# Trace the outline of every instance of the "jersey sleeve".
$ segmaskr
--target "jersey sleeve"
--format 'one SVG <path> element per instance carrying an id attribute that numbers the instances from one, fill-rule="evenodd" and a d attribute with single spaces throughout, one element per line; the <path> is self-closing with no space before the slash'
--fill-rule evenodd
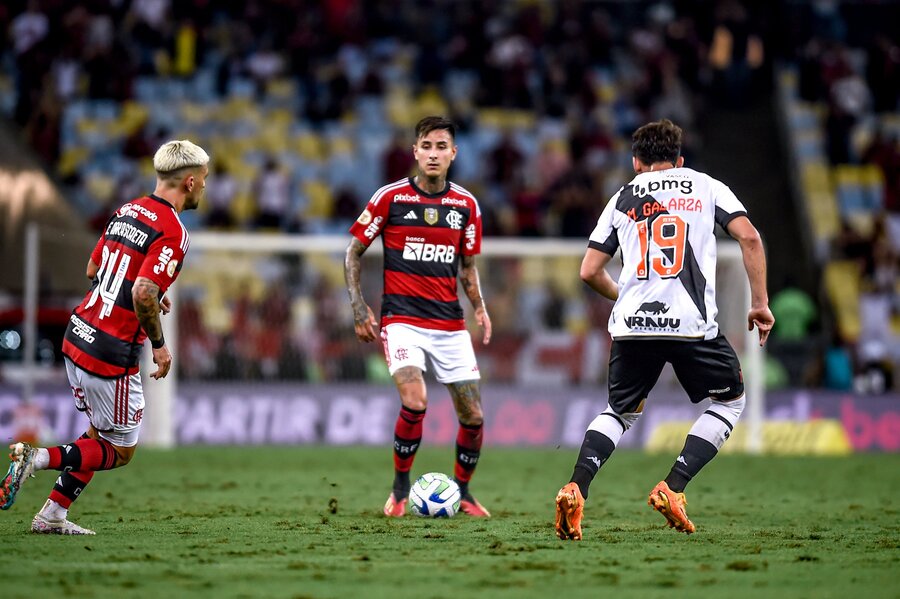
<path id="1" fill-rule="evenodd" d="M 379 191 L 370 199 L 366 207 L 356 220 L 350 227 L 349 232 L 367 247 L 381 234 L 386 224 L 388 219 L 391 200 L 384 194 Z"/>
<path id="2" fill-rule="evenodd" d="M 607 204 L 598 220 L 597 224 L 590 235 L 589 240 L 588 247 L 601 251 L 610 255 L 614 255 L 619 247 L 618 233 L 613 221 L 616 211 L 616 205 L 621 189 Z"/>
<path id="3" fill-rule="evenodd" d="M 105 228 L 103 233 L 100 237 L 91 254 L 90 258 L 92 262 L 98 266 L 102 265 L 102 251 L 105 244 Z"/>
<path id="4" fill-rule="evenodd" d="M 478 202 L 472 199 L 472 208 L 470 212 L 470 216 L 465 228 L 462 254 L 467 255 L 476 255 L 480 253 L 482 234 L 482 216 Z"/>
<path id="5" fill-rule="evenodd" d="M 179 226 L 177 230 L 172 230 L 164 233 L 151 243 L 137 276 L 146 277 L 158 285 L 160 291 L 163 295 L 175 280 L 180 272 L 185 254 L 184 250 L 187 246 L 183 230 Z"/>
<path id="6" fill-rule="evenodd" d="M 715 220 L 723 229 L 727 228 L 728 223 L 740 216 L 747 216 L 747 212 L 744 206 L 737 198 L 730 188 L 723 183 L 714 179 L 710 181 L 710 190 L 713 197 L 715 208 Z"/>

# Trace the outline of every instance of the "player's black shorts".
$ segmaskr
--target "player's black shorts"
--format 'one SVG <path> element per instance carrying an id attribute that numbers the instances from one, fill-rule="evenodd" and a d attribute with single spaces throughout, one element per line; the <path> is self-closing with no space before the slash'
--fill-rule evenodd
<path id="1" fill-rule="evenodd" d="M 709 398 L 726 401 L 738 398 L 745 391 L 740 363 L 734 350 L 722 334 L 713 339 L 696 341 L 666 340 L 612 340 L 609 374 L 609 403 L 612 409 L 619 414 L 635 412 L 656 383 L 666 362 L 671 363 L 678 379 L 694 404 Z"/>

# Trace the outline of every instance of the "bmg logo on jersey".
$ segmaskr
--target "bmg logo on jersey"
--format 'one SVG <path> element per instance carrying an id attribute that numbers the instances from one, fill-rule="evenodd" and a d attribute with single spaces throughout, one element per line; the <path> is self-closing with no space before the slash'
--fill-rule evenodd
<path id="1" fill-rule="evenodd" d="M 377 216 L 369 225 L 364 232 L 365 237 L 369 239 L 373 239 L 377 234 L 384 219 L 380 216 Z"/>
<path id="2" fill-rule="evenodd" d="M 452 263 L 456 257 L 456 250 L 455 246 L 449 245 L 411 242 L 407 242 L 404 246 L 403 251 L 403 259 L 427 262 L 435 262 Z"/>
<path id="3" fill-rule="evenodd" d="M 474 248 L 476 239 L 476 227 L 474 223 L 467 225 L 465 232 L 465 244 L 467 250 L 471 250 Z"/>
<path id="4" fill-rule="evenodd" d="M 167 246 L 163 246 L 158 257 L 158 262 L 153 269 L 154 273 L 158 275 L 162 273 L 169 263 L 174 253 L 172 249 Z"/>

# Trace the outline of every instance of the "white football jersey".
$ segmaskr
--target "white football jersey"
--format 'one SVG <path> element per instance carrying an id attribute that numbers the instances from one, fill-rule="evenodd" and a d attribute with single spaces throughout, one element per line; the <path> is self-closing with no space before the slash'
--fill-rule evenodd
<path id="1" fill-rule="evenodd" d="M 589 240 L 590 247 L 612 255 L 621 247 L 623 268 L 618 283 L 619 295 L 608 322 L 611 337 L 618 339 L 641 338 L 671 338 L 714 339 L 718 334 L 715 288 L 717 247 L 714 229 L 716 222 L 724 228 L 734 218 L 746 215 L 746 210 L 730 189 L 721 182 L 703 173 L 687 168 L 672 168 L 638 175 L 614 195 L 603 211 Z"/>

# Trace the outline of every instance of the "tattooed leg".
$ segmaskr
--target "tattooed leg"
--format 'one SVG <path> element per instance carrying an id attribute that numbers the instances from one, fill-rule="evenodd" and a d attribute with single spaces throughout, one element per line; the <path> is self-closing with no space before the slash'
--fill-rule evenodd
<path id="1" fill-rule="evenodd" d="M 471 426 L 480 426 L 483 421 L 483 417 L 480 393 L 480 384 L 478 380 L 472 380 L 468 381 L 461 381 L 447 384 L 447 387 L 450 392 L 459 421 L 463 424 Z"/>
<path id="2" fill-rule="evenodd" d="M 393 375 L 393 379 L 400 395 L 401 402 L 403 406 L 409 409 L 419 411 L 424 411 L 427 406 L 427 391 L 422 371 L 418 368 L 414 366 L 407 366 L 400 369 Z"/>
<path id="3" fill-rule="evenodd" d="M 452 397 L 459 421 L 459 427 L 456 442 L 456 461 L 454 471 L 454 477 L 460 487 L 463 499 L 471 506 L 462 510 L 474 510 L 477 503 L 468 491 L 468 486 L 479 459 L 483 436 L 483 415 L 480 397 L 479 380 L 452 383 L 447 385 Z M 478 510 L 484 510 L 479 506 Z"/>

